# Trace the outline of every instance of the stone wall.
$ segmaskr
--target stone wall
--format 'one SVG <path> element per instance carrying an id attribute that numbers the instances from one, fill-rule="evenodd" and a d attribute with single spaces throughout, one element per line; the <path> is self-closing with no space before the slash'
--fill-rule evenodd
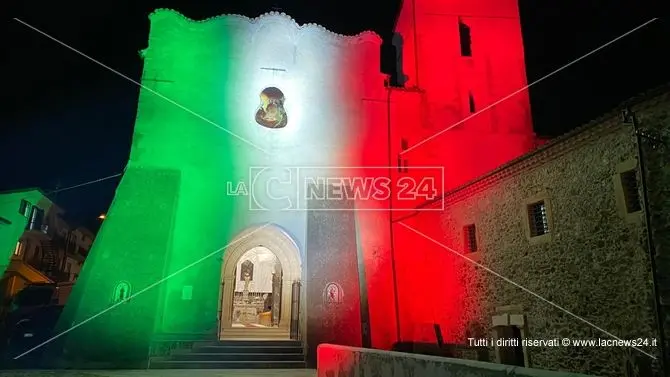
<path id="1" fill-rule="evenodd" d="M 649 343 L 636 349 L 621 347 L 536 347 L 524 349 L 525 366 L 609 376 L 649 376 L 658 365 L 653 358 L 660 356 L 660 347 L 650 346 L 653 339 L 659 341 L 650 259 L 647 247 L 644 211 L 627 211 L 621 173 L 634 170 L 640 183 L 634 132 L 630 125 L 623 124 L 618 110 L 541 148 L 468 185 L 453 191 L 440 204 L 446 209 L 439 214 L 421 212 L 396 222 L 396 245 L 415 246 L 405 251 L 408 255 L 423 247 L 426 261 L 415 261 L 425 272 L 439 265 L 447 294 L 442 303 L 433 301 L 432 315 L 417 313 L 401 322 L 404 327 L 432 321 L 443 326 L 446 343 L 467 343 L 467 329 L 476 325 L 486 329 L 486 336 L 493 336 L 496 325 L 511 325 L 519 327 L 524 338 L 531 339 L 649 339 Z M 661 266 L 668 263 L 660 249 L 667 248 L 669 239 L 661 230 L 669 224 L 667 155 L 659 147 L 649 154 L 650 196 L 657 257 Z M 650 128 L 666 126 L 669 104 L 666 100 L 649 100 L 635 109 L 637 116 Z M 531 237 L 528 206 L 541 201 L 545 202 L 549 231 L 546 235 Z M 400 311 L 405 312 L 418 301 L 420 287 L 401 294 Z M 477 252 L 467 252 L 464 226 L 475 224 Z M 660 281 L 661 294 L 670 295 L 670 280 L 666 277 Z M 399 272 L 399 287 L 413 284 Z M 491 346 L 491 354 L 499 361 L 497 350 Z M 415 340 L 426 341 L 425 333 Z"/>
<path id="2" fill-rule="evenodd" d="M 660 297 L 662 325 L 665 336 L 665 359 L 668 366 L 668 352 L 669 346 L 667 340 L 670 336 L 670 233 L 670 193 L 668 189 L 670 182 L 669 152 L 670 151 L 670 91 L 666 85 L 652 93 L 652 98 L 639 103 L 630 104 L 635 114 L 639 129 L 642 133 L 641 143 L 644 158 L 650 218 L 650 226 L 655 259 L 657 290 Z"/>
<path id="3" fill-rule="evenodd" d="M 321 344 L 318 348 L 318 358 L 317 373 L 318 377 L 403 377 L 407 376 L 436 377 L 502 377 L 506 376 L 533 377 L 588 377 L 585 375 L 560 372 L 550 372 L 541 370 L 509 366 L 483 362 L 438 357 L 358 348 L 327 344 Z"/>
<path id="4" fill-rule="evenodd" d="M 356 241 L 353 202 L 346 201 L 310 200 L 307 225 L 308 229 L 306 267 L 307 275 L 305 279 L 306 307 L 306 361 L 308 367 L 313 368 L 317 360 L 317 346 L 322 343 L 333 343 L 354 346 L 362 346 L 362 320 L 365 316 L 361 312 L 361 301 L 359 265 Z"/>

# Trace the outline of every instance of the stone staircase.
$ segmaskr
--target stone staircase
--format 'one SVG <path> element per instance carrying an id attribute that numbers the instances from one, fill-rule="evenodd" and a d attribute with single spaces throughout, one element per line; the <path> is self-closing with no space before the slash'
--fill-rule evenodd
<path id="1" fill-rule="evenodd" d="M 50 277 L 54 277 L 54 274 L 57 270 L 57 251 L 55 246 L 51 240 L 41 240 L 42 256 L 41 267 L 45 274 Z"/>
<path id="2" fill-rule="evenodd" d="M 302 342 L 292 340 L 271 340 L 259 338 L 258 339 L 236 340 L 223 340 L 216 342 L 207 342 L 197 343 L 191 350 L 176 350 L 166 357 L 151 358 L 149 362 L 149 369 L 300 369 L 305 368 L 305 358 Z"/>

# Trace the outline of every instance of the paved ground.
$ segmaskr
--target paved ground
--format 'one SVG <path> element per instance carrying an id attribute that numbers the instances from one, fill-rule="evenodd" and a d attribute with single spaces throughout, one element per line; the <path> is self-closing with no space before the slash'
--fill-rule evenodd
<path id="1" fill-rule="evenodd" d="M 19 370 L 15 371 L 0 371 L 0 377 L 183 377 L 285 377 L 316 377 L 316 371 L 308 369 L 287 370 L 279 370 L 266 369 L 262 370 L 128 370 L 106 371 L 76 371 L 72 370 L 50 371 L 23 371 Z"/>

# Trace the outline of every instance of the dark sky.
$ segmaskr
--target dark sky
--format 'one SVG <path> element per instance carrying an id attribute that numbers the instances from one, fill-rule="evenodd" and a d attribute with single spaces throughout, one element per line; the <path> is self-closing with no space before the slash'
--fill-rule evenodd
<path id="1" fill-rule="evenodd" d="M 0 190 L 39 186 L 48 191 L 120 173 L 127 161 L 139 87 L 13 20 L 7 20 L 2 29 L 6 52 L 1 61 L 5 75 L 0 121 Z M 157 8 L 173 8 L 196 20 L 227 13 L 257 16 L 277 6 L 301 23 L 315 22 L 341 34 L 353 34 L 370 28 L 388 39 L 400 1 L 326 0 L 186 1 L 133 0 L 53 2 L 25 0 L 14 16 L 132 78 L 139 81 L 142 66 L 137 52 L 146 47 L 148 34 L 148 13 Z M 540 135 L 557 135 L 597 117 L 629 97 L 670 80 L 669 26 L 666 19 L 659 20 L 530 88 L 535 130 Z M 659 15 L 648 0 L 522 0 L 520 4 L 529 84 L 539 78 Z M 95 224 L 95 216 L 107 210 L 119 178 L 58 193 L 55 199 L 75 219 L 86 224 Z"/>

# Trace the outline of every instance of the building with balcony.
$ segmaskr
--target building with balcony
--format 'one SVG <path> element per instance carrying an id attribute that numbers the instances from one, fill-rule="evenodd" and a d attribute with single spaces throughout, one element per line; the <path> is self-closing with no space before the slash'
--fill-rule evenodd
<path id="1" fill-rule="evenodd" d="M 0 270 L 3 274 L 0 283 L 0 292 L 4 308 L 17 293 L 29 284 L 55 284 L 58 288 L 58 297 L 53 298 L 60 304 L 64 304 L 79 273 L 95 236 L 88 229 L 72 226 L 65 221 L 63 209 L 56 205 L 39 189 L 26 189 L 9 192 L 0 193 L 0 254 Z"/>

